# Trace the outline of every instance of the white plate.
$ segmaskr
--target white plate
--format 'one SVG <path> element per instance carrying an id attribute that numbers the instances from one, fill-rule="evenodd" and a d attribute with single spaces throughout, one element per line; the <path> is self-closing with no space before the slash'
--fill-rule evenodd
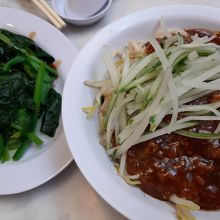
<path id="1" fill-rule="evenodd" d="M 42 184 L 52 178 L 67 166 L 72 161 L 72 157 L 67 145 L 62 126 L 60 122 L 60 126 L 54 139 L 46 139 L 46 144 L 44 144 L 40 150 L 35 147 L 31 147 L 22 159 L 16 162 L 8 162 L 0 165 L 0 195 L 4 195 L 18 193 L 34 188 Z M 36 35 L 34 39 L 41 47 L 54 56 L 56 60 L 61 60 L 61 63 L 58 69 L 60 76 L 56 83 L 56 88 L 61 92 L 62 92 L 65 79 L 77 54 L 77 50 L 69 40 L 59 31 L 54 27 L 45 21 L 28 13 L 8 8 L 0 8 L 0 27 L 28 36 L 30 32 L 36 32 Z"/>
<path id="2" fill-rule="evenodd" d="M 96 117 L 87 121 L 85 114 L 81 111 L 81 107 L 90 105 L 94 102 L 95 91 L 83 85 L 84 80 L 96 80 L 104 77 L 104 65 L 101 56 L 102 46 L 106 44 L 112 49 L 122 47 L 131 39 L 145 39 L 147 35 L 152 35 L 157 27 L 160 18 L 164 15 L 165 23 L 168 27 L 191 28 L 205 28 L 209 29 L 220 30 L 220 9 L 191 5 L 174 5 L 148 9 L 149 10 L 142 11 L 121 19 L 111 24 L 98 33 L 84 48 L 80 53 L 73 65 L 64 89 L 63 110 L 64 130 L 71 150 L 75 160 L 84 175 L 93 187 L 107 202 L 124 215 L 130 219 L 145 219 L 176 220 L 175 208 L 168 203 L 158 200 L 146 195 L 137 188 L 132 187 L 128 185 L 117 175 L 112 163 L 106 155 L 103 147 L 99 144 L 98 125 Z M 194 213 L 198 220 L 218 220 L 220 215 L 220 211 L 203 212 Z M 78 74 L 75 74 L 76 70 Z"/>

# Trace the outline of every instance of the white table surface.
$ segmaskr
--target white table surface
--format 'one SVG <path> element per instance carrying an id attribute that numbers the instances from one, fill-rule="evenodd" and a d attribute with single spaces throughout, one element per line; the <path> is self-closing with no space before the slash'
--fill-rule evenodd
<path id="1" fill-rule="evenodd" d="M 0 196 L 0 219 L 3 220 L 94 220 L 123 220 L 125 218 L 103 201 L 100 197 L 90 186 L 82 175 L 74 162 L 69 167 L 52 180 L 41 186 L 33 190 L 21 194 L 9 196 Z M 134 12 L 140 10 L 155 6 L 180 3 L 199 4 L 220 7 L 220 0 L 136 0 L 113 0 L 113 3 L 108 13 L 101 21 L 94 25 L 87 27 L 78 27 L 69 25 L 63 32 L 75 45 L 80 50 L 100 29 L 116 19 Z M 30 0 L 0 0 L 0 6 L 16 8 L 27 11 L 40 17 L 46 19 L 44 15 L 32 4 Z"/>

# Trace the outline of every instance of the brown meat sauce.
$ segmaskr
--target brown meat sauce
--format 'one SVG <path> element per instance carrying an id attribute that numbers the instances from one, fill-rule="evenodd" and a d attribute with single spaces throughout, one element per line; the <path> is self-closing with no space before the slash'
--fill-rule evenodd
<path id="1" fill-rule="evenodd" d="M 148 194 L 161 200 L 169 200 L 170 196 L 173 195 L 190 200 L 199 205 L 202 209 L 211 210 L 220 208 L 220 140 L 203 140 L 185 137 L 174 133 L 158 137 L 146 142 L 135 145 L 127 152 L 127 170 L 130 175 L 140 174 L 141 189 Z M 214 102 L 220 100 L 220 90 L 194 101 L 192 104 L 202 104 Z M 216 128 L 219 122 L 217 121 L 211 121 L 202 123 L 194 128 L 193 129 L 194 131 L 213 132 Z M 193 34 L 197 33 L 201 36 L 213 34 L 210 32 L 205 30 L 191 29 L 192 30 L 187 30 L 189 34 Z M 220 37 L 212 41 L 220 45 Z"/>

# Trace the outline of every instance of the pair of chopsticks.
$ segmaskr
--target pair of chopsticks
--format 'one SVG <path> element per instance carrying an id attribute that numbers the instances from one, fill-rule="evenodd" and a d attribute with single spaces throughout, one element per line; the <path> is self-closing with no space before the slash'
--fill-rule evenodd
<path id="1" fill-rule="evenodd" d="M 32 0 L 33 3 L 46 15 L 51 22 L 55 26 L 59 29 L 63 29 L 61 28 L 66 27 L 66 24 L 56 13 L 49 5 L 45 0 Z"/>

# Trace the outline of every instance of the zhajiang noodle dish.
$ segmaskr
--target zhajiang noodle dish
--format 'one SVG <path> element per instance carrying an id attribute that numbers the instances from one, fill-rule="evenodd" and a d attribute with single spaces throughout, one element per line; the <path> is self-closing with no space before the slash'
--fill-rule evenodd
<path id="1" fill-rule="evenodd" d="M 103 46 L 103 59 L 106 65 L 108 77 L 101 81 L 85 81 L 85 85 L 98 89 L 94 106 L 81 108 L 90 118 L 97 108 L 100 128 L 100 141 L 120 175 L 128 184 L 139 187 L 144 192 L 158 199 L 170 201 L 175 204 L 178 218 L 182 220 L 188 220 L 195 219 L 189 211 L 200 210 L 215 210 L 220 208 L 220 81 L 220 33 L 201 29 L 175 30 L 167 31 L 158 31 L 154 37 L 148 36 L 144 42 L 130 40 L 125 48 L 115 51 L 110 51 L 107 46 Z"/>

